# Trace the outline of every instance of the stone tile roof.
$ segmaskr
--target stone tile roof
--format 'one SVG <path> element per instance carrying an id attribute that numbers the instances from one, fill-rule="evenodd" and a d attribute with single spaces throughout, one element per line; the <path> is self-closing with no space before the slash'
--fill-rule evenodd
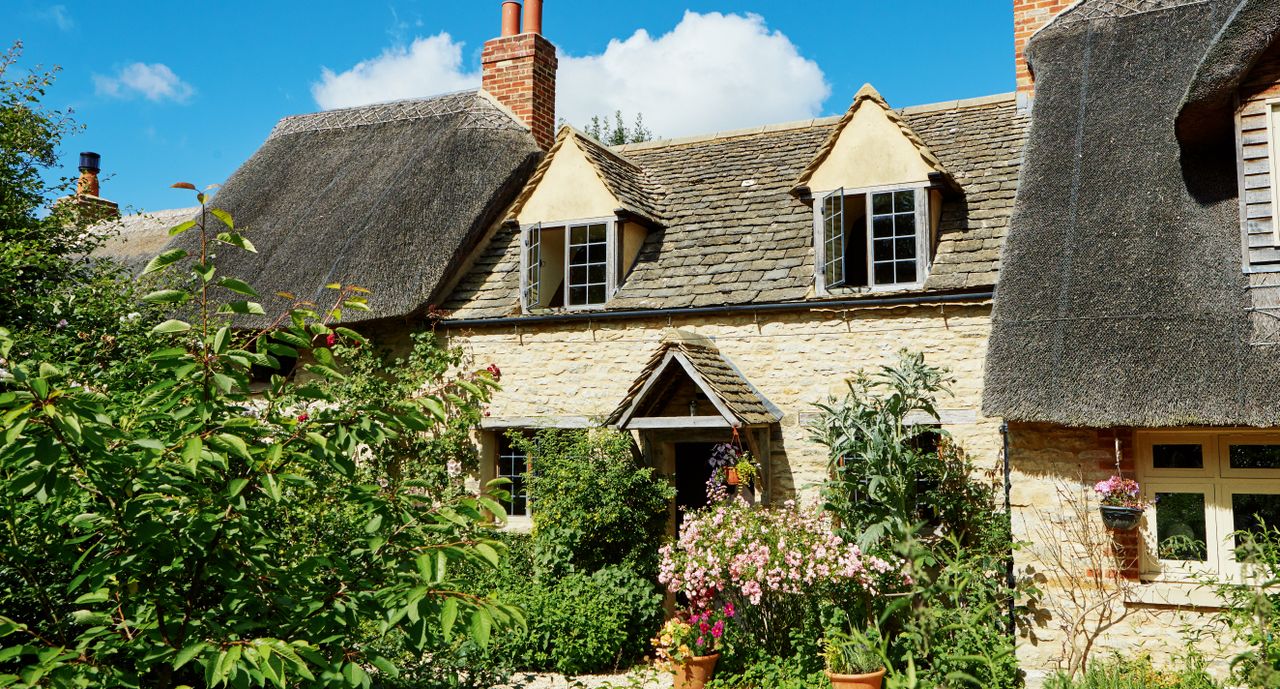
<path id="1" fill-rule="evenodd" d="M 641 144 L 615 148 L 665 190 L 660 207 L 666 228 L 650 233 L 632 271 L 606 309 L 614 310 L 813 300 L 812 206 L 790 194 L 792 187 L 837 126 L 838 117 L 695 138 Z M 1000 247 L 1009 223 L 1028 120 L 1018 112 L 1012 94 L 904 109 L 898 113 L 964 191 L 964 196 L 944 202 L 934 267 L 924 290 L 943 291 L 994 286 L 999 268 Z M 486 318 L 519 315 L 519 232 L 512 227 L 500 228 L 443 305 L 456 318 Z"/>
<path id="2" fill-rule="evenodd" d="M 697 378 L 694 382 L 714 395 L 721 405 L 728 409 L 732 418 L 726 420 L 736 427 L 775 423 L 780 418 L 754 388 L 721 354 L 712 342 L 704 337 L 686 331 L 671 330 L 664 334 L 663 340 L 629 390 L 627 394 L 607 420 L 607 425 L 621 425 L 625 428 L 626 423 L 646 400 L 640 397 L 656 376 L 662 375 L 670 357 L 673 364 L 678 358 L 683 361 Z"/>

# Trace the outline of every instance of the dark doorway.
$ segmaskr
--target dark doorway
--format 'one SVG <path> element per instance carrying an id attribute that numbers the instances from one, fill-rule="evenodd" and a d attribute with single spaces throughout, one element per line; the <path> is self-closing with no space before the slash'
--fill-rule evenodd
<path id="1" fill-rule="evenodd" d="M 675 461 L 675 475 L 677 492 L 676 501 L 677 512 L 676 519 L 677 532 L 685 511 L 703 507 L 707 504 L 706 485 L 711 475 L 711 468 L 708 462 L 715 443 L 676 443 L 674 447 Z"/>

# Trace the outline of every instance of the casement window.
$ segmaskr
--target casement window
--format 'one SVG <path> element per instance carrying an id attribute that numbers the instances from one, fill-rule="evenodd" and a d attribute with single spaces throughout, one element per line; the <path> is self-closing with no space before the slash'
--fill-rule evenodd
<path id="1" fill-rule="evenodd" d="M 514 445 L 505 433 L 499 433 L 497 440 L 496 457 L 494 477 L 511 481 L 506 488 L 510 498 L 501 502 L 509 517 L 526 517 L 531 514 L 527 486 L 527 478 L 529 471 L 528 453 Z"/>
<path id="2" fill-rule="evenodd" d="M 1145 497 L 1155 505 L 1147 511 L 1143 533 L 1144 546 L 1143 574 L 1169 580 L 1191 580 L 1208 574 L 1225 580 L 1238 579 L 1243 572 L 1234 555 L 1239 533 L 1280 526 L 1280 434 L 1255 432 L 1145 432 L 1138 435 L 1138 470 Z"/>
<path id="3" fill-rule="evenodd" d="M 526 312 L 544 309 L 587 309 L 603 307 L 621 283 L 622 266 L 620 261 L 622 237 L 616 219 L 596 219 L 553 227 L 536 224 L 522 228 L 522 263 L 521 276 L 522 305 Z"/>
<path id="4" fill-rule="evenodd" d="M 818 292 L 824 293 L 833 288 L 901 289 L 922 286 L 929 268 L 931 236 L 930 190 L 926 187 L 855 191 L 841 189 L 818 196 L 814 208 L 815 239 Z"/>

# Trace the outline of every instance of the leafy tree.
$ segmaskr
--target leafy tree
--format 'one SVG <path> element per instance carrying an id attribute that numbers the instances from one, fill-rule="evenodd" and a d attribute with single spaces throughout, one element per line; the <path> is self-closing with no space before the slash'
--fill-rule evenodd
<path id="1" fill-rule="evenodd" d="M 593 116 L 590 122 L 583 129 L 584 133 L 607 145 L 619 145 L 649 141 L 655 138 L 651 130 L 647 129 L 643 122 L 643 115 L 638 113 L 634 122 L 630 127 L 625 124 L 621 110 L 614 112 L 613 122 L 609 122 L 609 116 Z"/>
<path id="2" fill-rule="evenodd" d="M 17 43 L 0 56 L 0 323 L 10 329 L 15 353 L 25 357 L 56 352 L 62 368 L 81 383 L 99 389 L 116 389 L 135 376 L 142 337 L 153 322 L 153 311 L 137 303 L 135 288 L 118 267 L 102 261 L 89 261 L 88 254 L 106 238 L 103 232 L 86 232 L 86 225 L 96 218 L 77 212 L 75 204 L 54 202 L 54 197 L 68 191 L 68 183 L 49 185 L 43 176 L 58 163 L 58 147 L 64 138 L 79 130 L 67 112 L 48 109 L 40 103 L 55 79 L 56 70 L 17 73 L 23 44 Z"/>
<path id="3" fill-rule="evenodd" d="M 482 404 L 496 383 L 485 371 L 389 405 L 339 405 L 323 385 L 275 375 L 259 397 L 248 394 L 250 366 L 278 368 L 280 357 L 298 357 L 310 379 L 342 380 L 335 348 L 369 346 L 359 334 L 334 324 L 340 310 L 367 308 L 358 288 L 333 284 L 334 303 L 321 311 L 300 303 L 262 332 L 244 333 L 232 328 L 233 317 L 263 313 L 250 284 L 219 274 L 208 251 L 214 243 L 254 250 L 225 211 L 208 207 L 201 193 L 202 214 L 172 232 L 200 231 L 199 253 L 170 249 L 153 260 L 145 272 L 180 272 L 182 281 L 145 297 L 189 318 L 167 320 L 153 328 L 142 395 L 134 400 L 77 385 L 55 360 L 18 360 L 9 331 L 0 334 L 0 477 L 0 686 L 206 687 L 371 687 L 375 676 L 394 676 L 399 668 L 368 643 L 368 629 L 402 634 L 411 648 L 446 648 L 464 638 L 483 647 L 496 627 L 522 622 L 520 611 L 464 592 L 457 565 L 496 567 L 505 548 L 489 535 L 488 512 L 502 514 L 499 504 L 487 496 L 441 501 L 412 479 L 381 485 L 371 479 L 365 458 L 407 434 L 429 433 L 449 422 L 444 397 L 460 408 Z"/>

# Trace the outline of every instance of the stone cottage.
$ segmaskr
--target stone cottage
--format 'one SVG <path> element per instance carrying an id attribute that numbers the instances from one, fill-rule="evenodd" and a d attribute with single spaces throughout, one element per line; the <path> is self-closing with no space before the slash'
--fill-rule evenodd
<path id="1" fill-rule="evenodd" d="M 1033 545 L 1018 553 L 1019 566 L 1045 570 L 1055 555 L 1041 534 L 1067 528 L 1081 511 L 1097 520 L 1092 484 L 1114 473 L 1139 480 L 1145 498 L 1155 503 L 1135 530 L 1105 533 L 1116 575 L 1098 578 L 1113 597 L 1107 624 L 1087 623 L 1098 652 L 1147 650 L 1165 656 L 1184 650 L 1183 628 L 1203 628 L 1220 602 L 1205 581 L 1238 581 L 1244 573 L 1234 554 L 1235 532 L 1280 523 L 1280 345 L 1276 322 L 1280 241 L 1273 216 L 1280 88 L 1280 2 L 1247 0 L 1165 1 L 1041 3 L 1058 16 L 1031 39 L 1028 52 L 1035 82 L 1032 120 L 1011 229 L 1006 244 L 985 380 L 984 414 L 1007 419 L 1015 534 Z M 1053 666 L 1068 639 L 1059 619 L 1041 630 L 1042 643 L 1021 648 L 1025 667 Z M 1082 555 L 1074 572 L 1048 568 L 1047 604 L 1062 611 L 1091 559 Z"/>

